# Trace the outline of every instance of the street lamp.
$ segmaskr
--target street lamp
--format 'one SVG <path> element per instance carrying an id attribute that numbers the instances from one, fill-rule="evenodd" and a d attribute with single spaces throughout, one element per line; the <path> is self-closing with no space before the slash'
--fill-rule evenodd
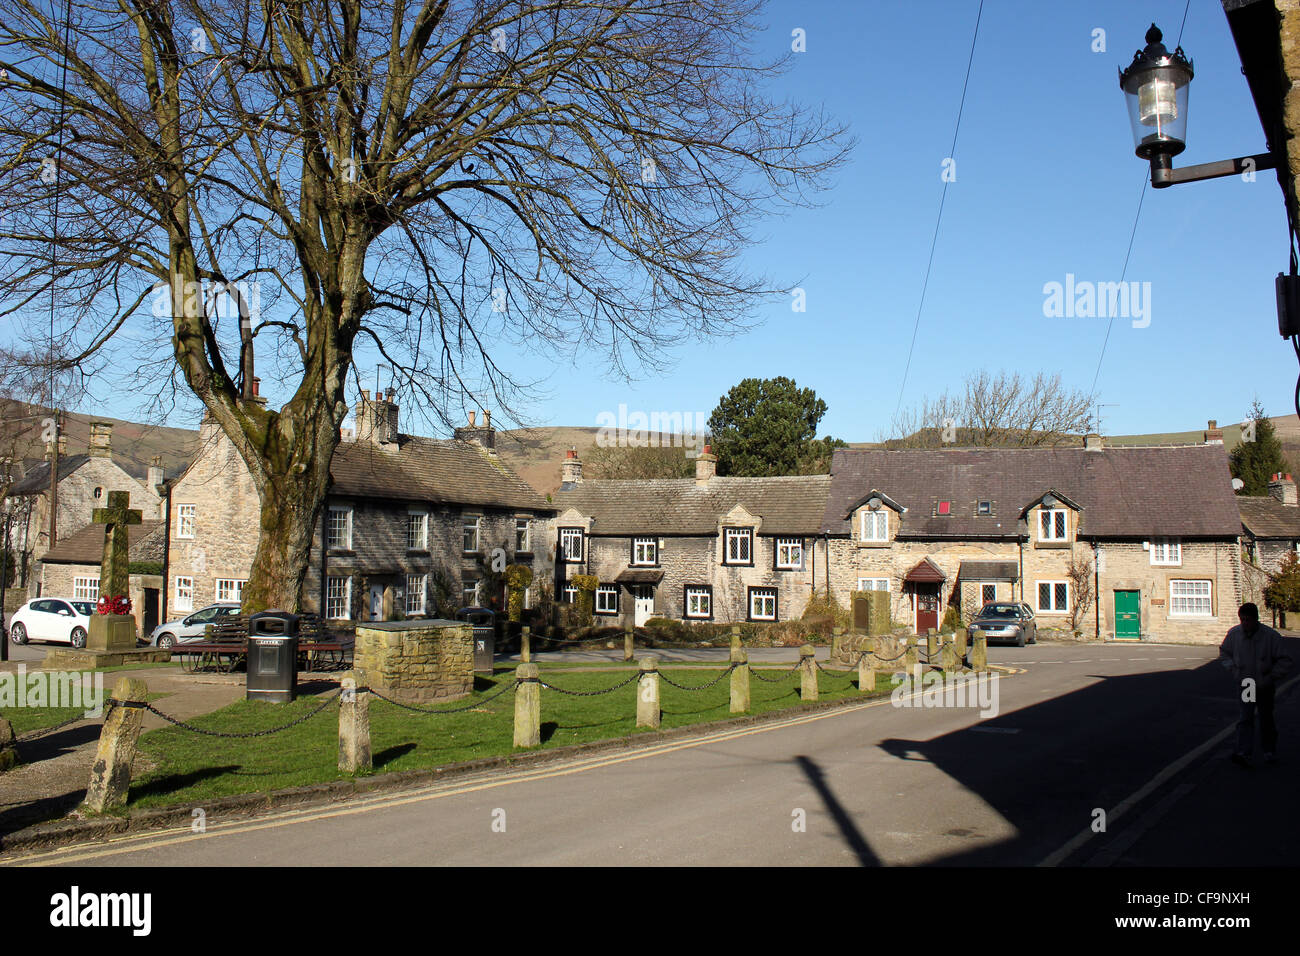
<path id="1" fill-rule="evenodd" d="M 1150 162 L 1152 187 L 1164 188 L 1174 184 L 1222 177 L 1260 169 L 1276 168 L 1276 157 L 1271 153 L 1267 153 L 1187 167 L 1175 171 L 1171 159 L 1184 150 L 1186 143 L 1188 92 L 1193 75 L 1192 64 L 1179 46 L 1171 55 L 1162 42 L 1162 33 L 1153 22 L 1146 35 L 1147 47 L 1136 52 L 1132 64 L 1118 74 L 1120 85 L 1125 94 L 1134 137 L 1136 155 Z"/>

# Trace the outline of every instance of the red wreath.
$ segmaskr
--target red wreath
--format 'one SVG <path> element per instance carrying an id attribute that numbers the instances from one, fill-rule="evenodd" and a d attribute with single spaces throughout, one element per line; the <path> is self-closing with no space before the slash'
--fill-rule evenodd
<path id="1" fill-rule="evenodd" d="M 127 615 L 131 613 L 132 607 L 130 599 L 125 596 L 119 596 L 113 597 L 103 596 L 98 600 L 97 613 L 101 615 Z"/>

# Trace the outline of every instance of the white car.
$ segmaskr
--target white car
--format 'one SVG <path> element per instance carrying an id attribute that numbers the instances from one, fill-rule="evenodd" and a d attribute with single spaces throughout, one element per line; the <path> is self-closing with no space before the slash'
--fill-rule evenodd
<path id="1" fill-rule="evenodd" d="M 95 606 L 93 602 L 61 598 L 39 598 L 27 602 L 12 615 L 10 623 L 10 633 L 13 643 L 21 645 L 33 641 L 45 641 L 67 643 L 77 648 L 85 648 L 90 618 L 95 612 Z"/>

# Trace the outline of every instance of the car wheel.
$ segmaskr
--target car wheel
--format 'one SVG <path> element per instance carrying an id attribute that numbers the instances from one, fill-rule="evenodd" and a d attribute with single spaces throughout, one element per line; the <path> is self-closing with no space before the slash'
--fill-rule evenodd
<path id="1" fill-rule="evenodd" d="M 86 647 L 87 633 L 84 628 L 77 627 L 72 630 L 71 635 L 70 634 L 72 646 L 79 649 Z"/>
<path id="2" fill-rule="evenodd" d="M 1017 647 L 1024 647 L 1026 644 L 1026 633 L 1024 628 L 1021 628 L 1018 633 L 1016 644 Z"/>
<path id="3" fill-rule="evenodd" d="M 1031 644 L 1037 644 L 1037 634 L 1035 629 L 1033 636 L 1028 643 Z"/>
<path id="4" fill-rule="evenodd" d="M 158 649 L 170 649 L 176 644 L 176 637 L 170 633 L 165 633 L 158 638 L 157 645 Z"/>
<path id="5" fill-rule="evenodd" d="M 17 645 L 24 645 L 28 643 L 28 636 L 24 625 L 20 623 L 15 623 L 11 629 L 11 638 L 13 643 Z"/>

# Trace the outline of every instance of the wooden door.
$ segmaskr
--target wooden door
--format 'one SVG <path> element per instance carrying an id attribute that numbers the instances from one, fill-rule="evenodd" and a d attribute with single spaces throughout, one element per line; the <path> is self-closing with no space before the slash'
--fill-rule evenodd
<path id="1" fill-rule="evenodd" d="M 916 584 L 916 631 L 918 635 L 926 634 L 930 628 L 938 629 L 939 623 L 939 584 Z"/>
<path id="2" fill-rule="evenodd" d="M 1140 592 L 1136 590 L 1116 590 L 1114 594 L 1115 626 L 1115 636 L 1117 640 L 1139 640 L 1141 635 L 1140 620 Z"/>

